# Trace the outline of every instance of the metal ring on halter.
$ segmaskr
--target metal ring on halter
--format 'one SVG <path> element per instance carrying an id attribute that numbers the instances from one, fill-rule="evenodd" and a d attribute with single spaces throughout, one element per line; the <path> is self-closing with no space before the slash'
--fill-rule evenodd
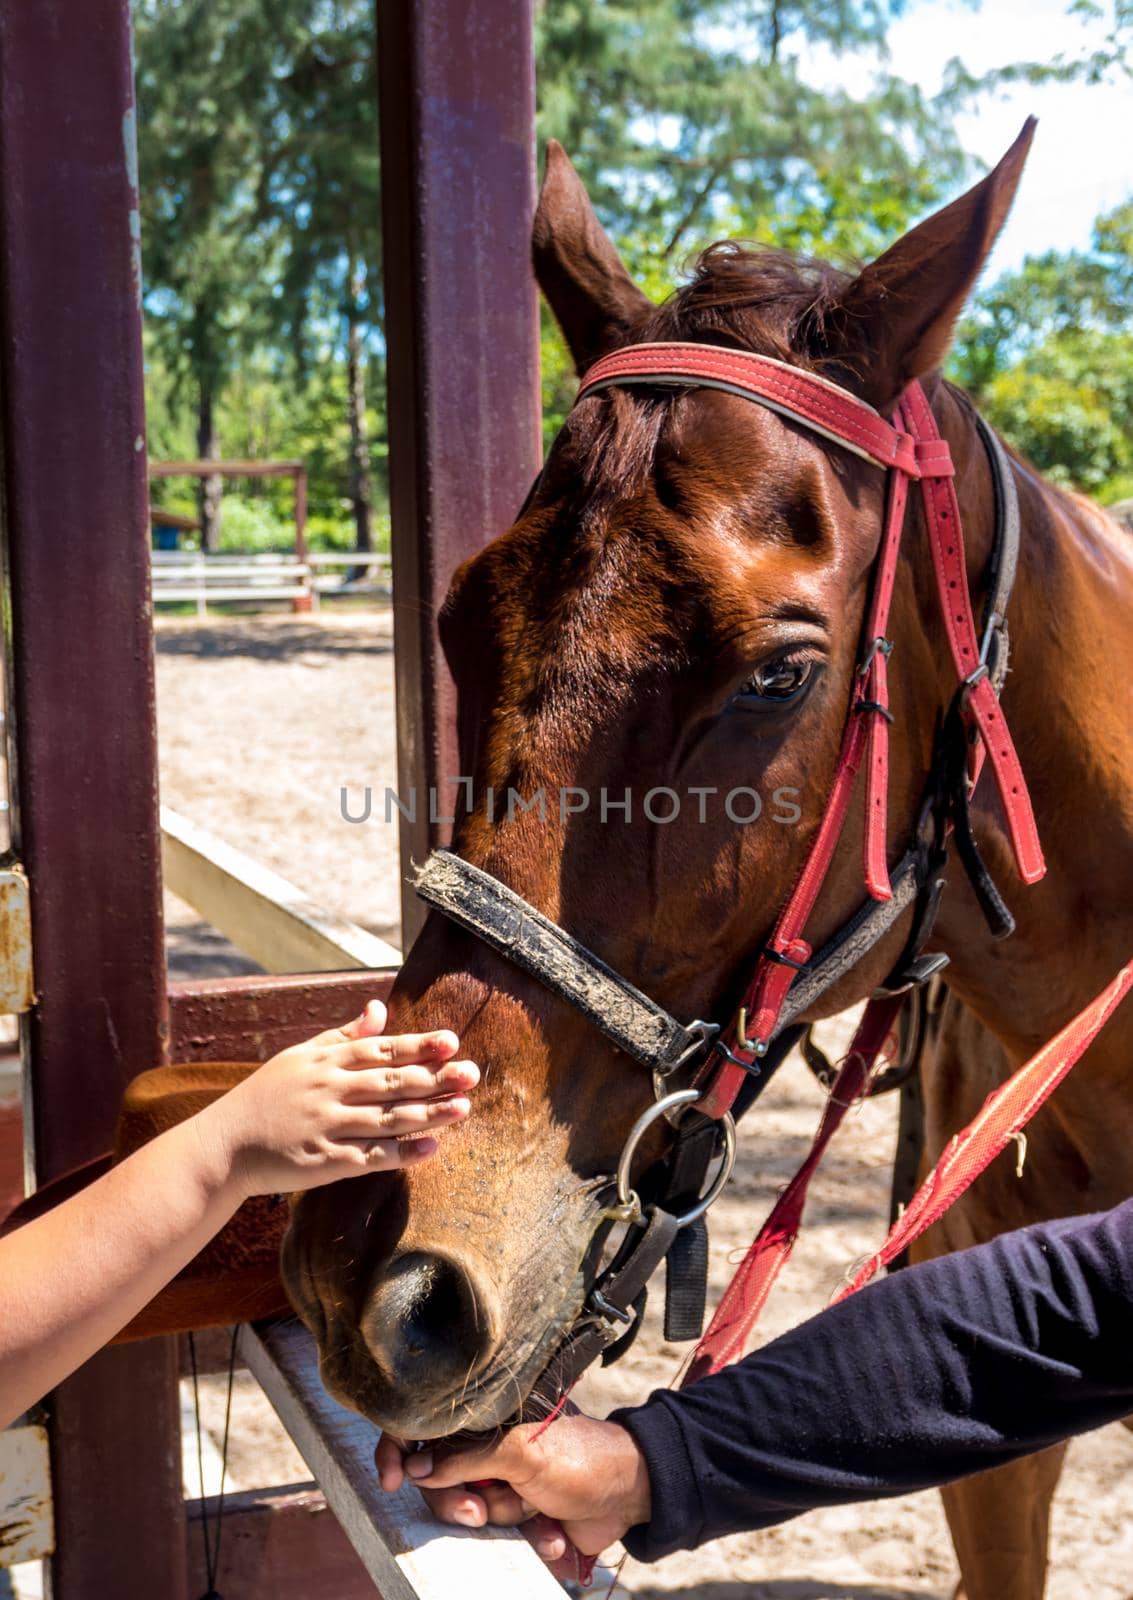
<path id="1" fill-rule="evenodd" d="M 611 1207 L 607 1214 L 624 1213 L 618 1220 L 628 1220 L 641 1213 L 640 1199 L 629 1183 L 633 1155 L 639 1142 L 652 1123 L 676 1106 L 690 1106 L 703 1097 L 701 1090 L 691 1088 L 675 1091 L 654 1103 L 638 1118 L 631 1129 L 619 1160 L 616 1176 L 617 1208 Z M 677 1219 L 678 1228 L 684 1227 L 702 1216 L 715 1201 L 730 1177 L 736 1159 L 736 1137 L 734 1121 L 729 1113 L 721 1119 L 725 1142 L 721 1167 L 709 1191 L 694 1207 Z"/>

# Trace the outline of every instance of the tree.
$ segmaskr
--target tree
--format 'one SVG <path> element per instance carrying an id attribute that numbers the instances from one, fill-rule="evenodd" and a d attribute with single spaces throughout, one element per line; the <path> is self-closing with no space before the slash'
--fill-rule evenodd
<path id="1" fill-rule="evenodd" d="M 1090 249 L 1028 257 L 1019 271 L 1007 274 L 978 296 L 958 332 L 951 370 L 1007 438 L 1052 479 L 1110 500 L 1133 491 L 1133 334 L 1128 329 L 1128 310 L 1133 294 L 1133 201 L 1097 220 Z"/>
<path id="2" fill-rule="evenodd" d="M 257 87 L 265 68 L 263 27 L 246 0 L 141 0 L 135 9 L 142 241 L 148 313 L 170 381 L 179 395 L 188 387 L 196 415 L 196 453 L 205 460 L 217 454 L 216 409 L 241 347 L 247 349 L 252 311 L 246 287 L 262 281 L 265 247 L 252 230 L 252 180 L 258 156 Z M 216 548 L 220 481 L 212 478 L 200 484 L 200 512 L 205 548 Z"/>
<path id="3" fill-rule="evenodd" d="M 329 326 L 344 352 L 342 402 L 349 427 L 349 488 L 359 549 L 372 549 L 372 470 L 364 375 L 379 308 L 380 254 L 377 131 L 372 9 L 367 0 L 141 0 L 136 17 L 144 265 L 147 309 L 171 383 L 194 393 L 198 455 L 218 454 L 217 419 L 220 400 L 237 364 L 264 346 L 290 349 L 293 369 L 279 380 L 305 385 L 312 346 L 324 347 Z M 208 479 L 202 489 L 204 543 L 215 548 L 220 484 Z"/>
<path id="4" fill-rule="evenodd" d="M 337 319 L 345 332 L 346 370 L 345 401 L 349 430 L 349 493 L 355 526 L 355 545 L 361 552 L 373 549 L 373 490 L 366 396 L 366 371 L 381 313 L 380 192 L 374 23 L 371 0 L 277 0 L 277 49 L 280 60 L 264 125 L 263 165 L 257 191 L 257 212 L 279 246 L 280 273 L 269 304 L 273 327 L 291 343 L 300 380 L 306 375 L 312 338 Z"/>
<path id="5" fill-rule="evenodd" d="M 902 11 L 902 0 L 746 0 L 543 0 L 537 11 L 536 59 L 539 133 L 563 141 L 639 284 L 656 298 L 668 292 L 687 257 L 715 238 L 734 234 L 761 243 L 853 262 L 877 253 L 964 175 L 967 163 L 954 133 L 953 112 L 965 96 L 960 89 L 929 101 L 914 87 L 880 69 L 867 95 L 816 89 L 804 75 L 804 58 L 818 48 L 836 56 L 868 46 L 882 56 L 889 22 Z M 543 317 L 544 416 L 549 435 L 558 425 L 574 394 L 571 365 L 552 322 Z"/>
<path id="6" fill-rule="evenodd" d="M 959 92 L 929 101 L 914 87 L 879 69 L 873 90 L 858 99 L 843 90 L 815 89 L 803 73 L 804 56 L 818 48 L 838 55 L 867 46 L 882 52 L 889 21 L 902 10 L 902 0 L 746 0 L 544 0 L 538 11 L 537 68 L 540 132 L 561 139 L 579 168 L 604 219 L 649 258 L 660 257 L 671 268 L 688 248 L 733 229 L 795 249 L 864 255 L 879 248 L 965 170 L 952 122 Z"/>

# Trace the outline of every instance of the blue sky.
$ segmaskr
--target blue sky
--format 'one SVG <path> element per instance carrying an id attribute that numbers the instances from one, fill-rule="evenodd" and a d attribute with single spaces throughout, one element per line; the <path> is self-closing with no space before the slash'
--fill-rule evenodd
<path id="1" fill-rule="evenodd" d="M 1082 84 L 1014 85 L 981 98 L 977 108 L 957 121 L 963 147 L 988 164 L 994 163 L 1016 136 L 1027 114 L 1037 114 L 1040 123 L 1015 206 L 985 273 L 986 280 L 1019 264 L 1027 253 L 1086 246 L 1094 217 L 1133 196 L 1133 81 L 1116 77 L 1114 82 L 1090 86 Z M 903 17 L 890 26 L 888 70 L 933 92 L 939 88 L 945 62 L 957 55 L 974 74 L 1024 59 L 1046 61 L 1062 53 L 1073 59 L 1101 46 L 1106 25 L 1067 15 L 1067 0 L 988 0 L 976 10 L 958 0 L 915 0 Z M 863 55 L 824 60 L 813 54 L 802 63 L 805 75 L 815 83 L 840 82 L 852 92 L 866 89 L 877 60 Z"/>

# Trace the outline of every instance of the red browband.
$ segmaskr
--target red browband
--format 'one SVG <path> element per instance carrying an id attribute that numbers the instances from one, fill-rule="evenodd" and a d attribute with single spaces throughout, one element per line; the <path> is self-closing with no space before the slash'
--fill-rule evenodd
<path id="1" fill-rule="evenodd" d="M 909 385 L 896 410 L 897 425 L 829 380 L 753 353 L 691 343 L 637 344 L 600 359 L 581 379 L 579 400 L 613 386 L 710 387 L 756 401 L 891 473 L 887 511 L 876 564 L 861 659 L 855 678 L 834 780 L 817 835 L 748 986 L 743 1005 L 723 1043 L 739 1060 L 723 1063 L 698 1109 L 717 1117 L 731 1106 L 751 1062 L 767 1048 L 794 977 L 813 952 L 803 934 L 839 842 L 863 759 L 867 768 L 863 871 L 868 892 L 877 900 L 891 898 L 887 861 L 888 705 L 887 664 L 892 645 L 886 634 L 910 479 L 919 479 L 940 604 L 966 718 L 980 739 L 970 768 L 973 783 L 986 756 L 994 773 L 1022 881 L 1033 884 L 1046 868 L 1020 763 L 980 652 L 967 580 L 964 548 L 950 452 L 919 384 Z"/>
<path id="2" fill-rule="evenodd" d="M 934 435 L 919 439 L 895 427 L 870 406 L 827 379 L 753 353 L 691 343 L 641 343 L 610 354 L 591 366 L 581 379 L 578 400 L 602 388 L 640 384 L 667 387 L 711 387 L 752 399 L 809 427 L 813 431 L 886 468 L 894 468 L 911 477 L 950 476 L 953 471 L 948 444 Z"/>

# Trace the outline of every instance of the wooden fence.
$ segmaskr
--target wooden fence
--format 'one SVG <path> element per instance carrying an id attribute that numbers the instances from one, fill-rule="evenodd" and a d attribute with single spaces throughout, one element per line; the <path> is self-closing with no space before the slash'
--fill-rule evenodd
<path id="1" fill-rule="evenodd" d="M 155 551 L 151 553 L 152 593 L 154 605 L 194 603 L 199 616 L 207 615 L 209 603 L 290 601 L 294 610 L 316 610 L 321 596 L 390 595 L 390 558 L 386 553 L 310 552 L 302 559 L 290 554 L 233 555 L 222 553 Z"/>

